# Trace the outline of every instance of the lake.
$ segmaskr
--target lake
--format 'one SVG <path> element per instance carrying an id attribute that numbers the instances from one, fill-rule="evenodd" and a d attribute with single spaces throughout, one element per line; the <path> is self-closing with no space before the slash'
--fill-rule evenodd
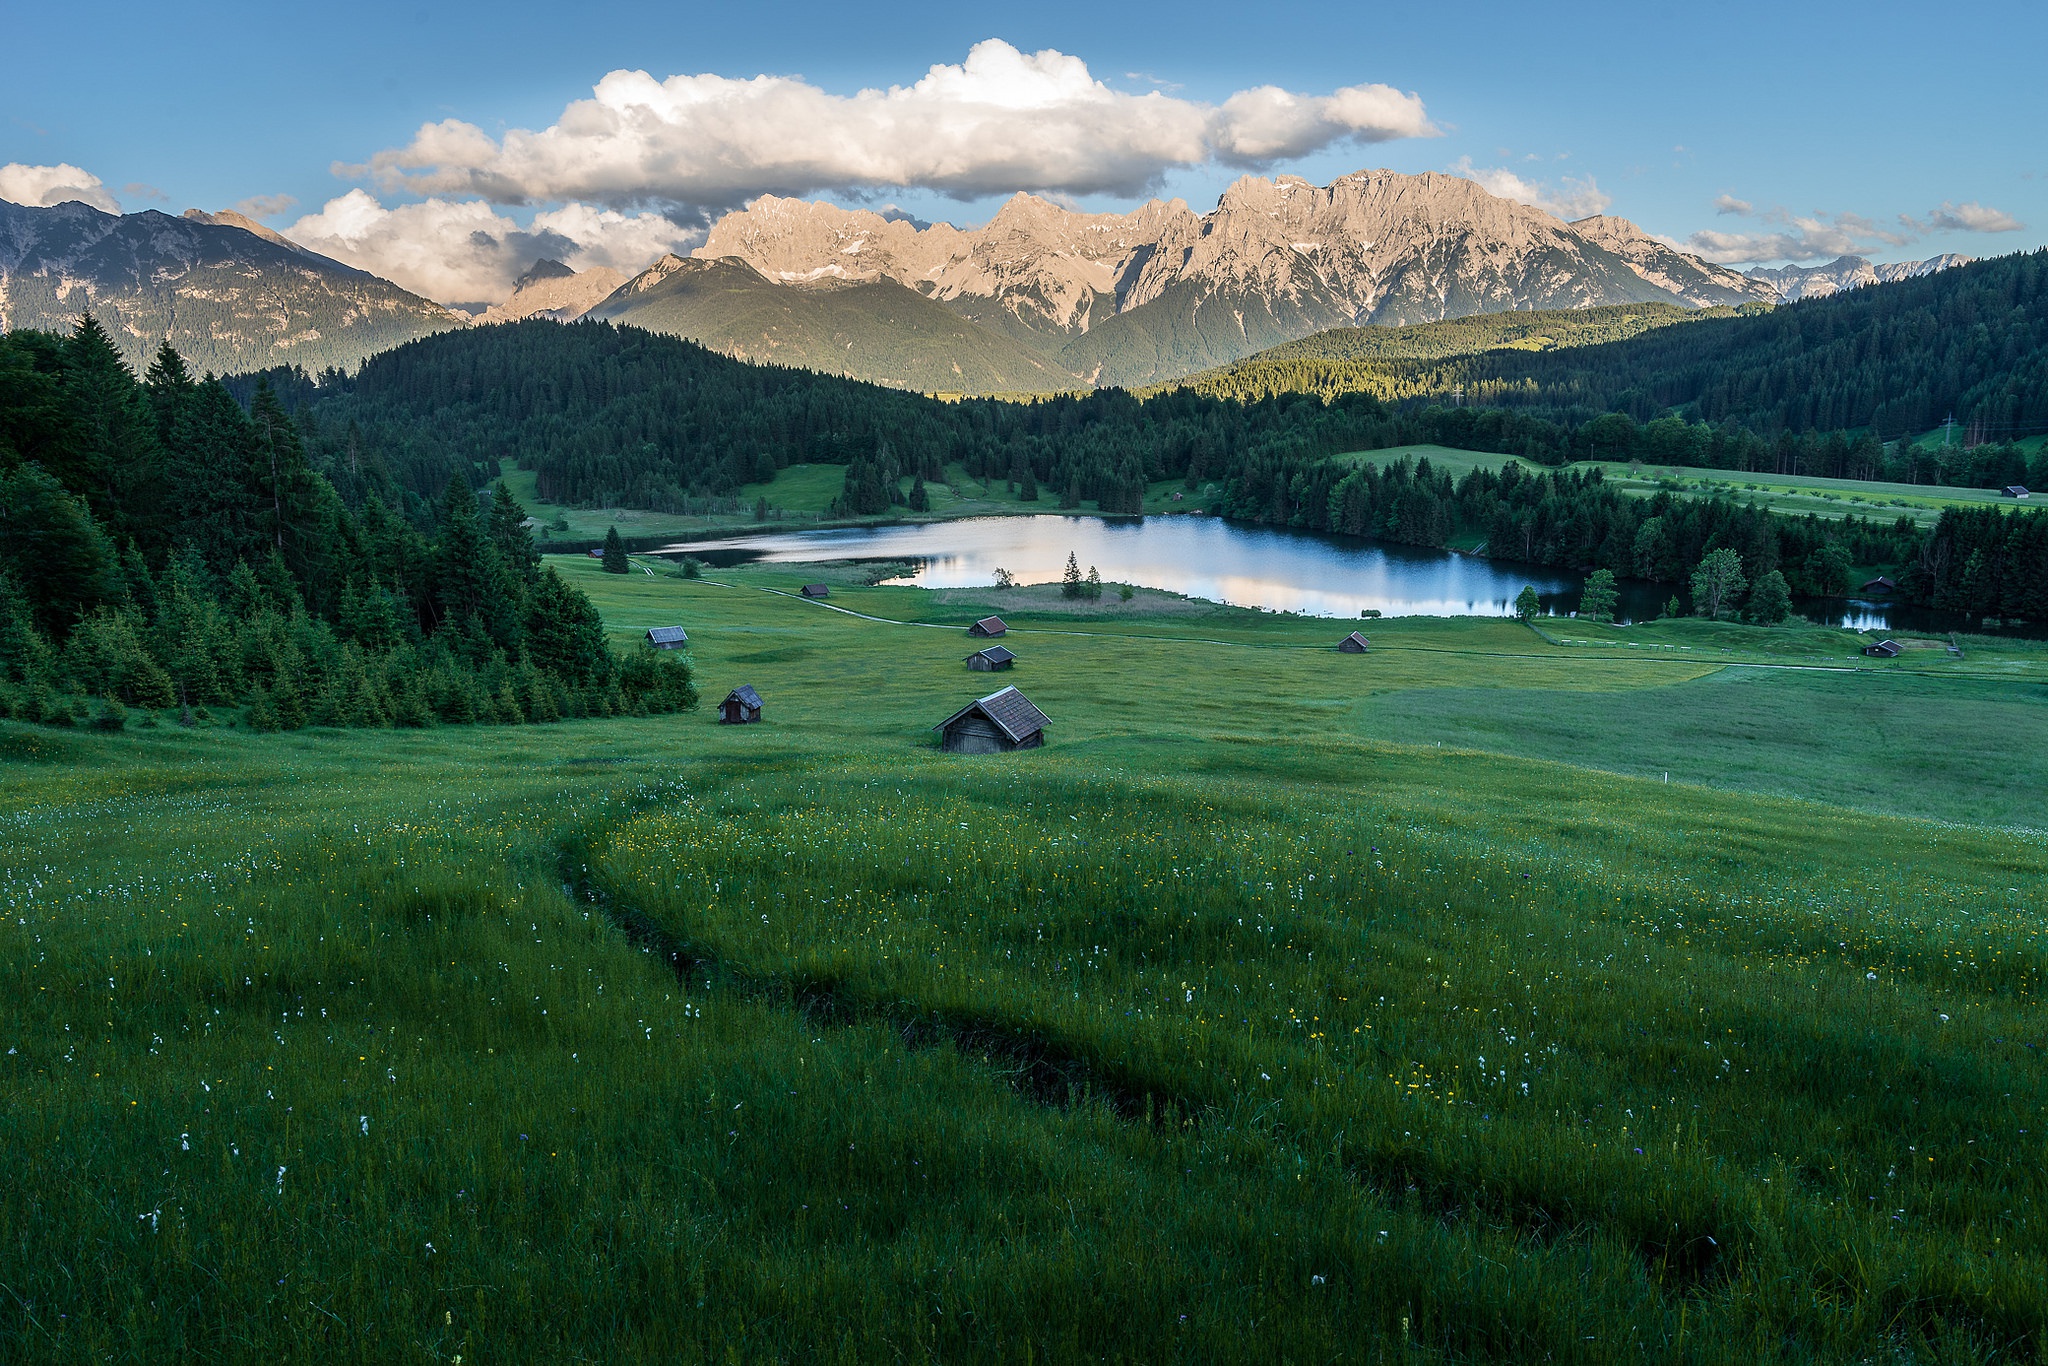
<path id="1" fill-rule="evenodd" d="M 769 531 L 666 545 L 655 553 L 693 556 L 713 565 L 858 561 L 909 564 L 910 574 L 887 581 L 936 588 L 990 585 L 1001 567 L 1022 583 L 1058 581 L 1071 552 L 1084 570 L 1094 565 L 1105 583 L 1130 583 L 1239 606 L 1352 619 L 1371 609 L 1385 616 L 1504 616 L 1525 584 L 1535 588 L 1547 611 L 1562 614 L 1576 610 L 1584 577 L 1574 572 L 1434 550 L 1194 516 L 1132 518 L 1047 514 L 790 532 Z M 1891 603 L 1801 602 L 1801 611 L 1859 629 L 1971 629 L 1967 623 L 1935 624 L 1930 614 Z M 1624 620 L 1649 620 L 1672 594 L 1671 586 L 1624 580 L 1620 613 Z"/>

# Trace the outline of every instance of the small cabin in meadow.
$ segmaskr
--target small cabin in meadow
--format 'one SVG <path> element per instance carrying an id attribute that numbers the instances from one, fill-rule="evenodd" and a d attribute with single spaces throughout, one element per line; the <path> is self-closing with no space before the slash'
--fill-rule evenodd
<path id="1" fill-rule="evenodd" d="M 1369 639 L 1358 632 L 1354 631 L 1348 635 L 1338 644 L 1337 648 L 1340 652 L 1351 653 L 1365 653 L 1369 651 L 1370 645 Z"/>
<path id="2" fill-rule="evenodd" d="M 2026 499 L 2030 497 L 2030 492 L 2025 486 L 2014 485 L 2005 487 L 2002 491 L 2005 496 L 2017 499 Z"/>
<path id="3" fill-rule="evenodd" d="M 1006 635 L 1007 627 L 1000 617 L 990 616 L 977 621 L 967 629 L 971 636 L 989 638 Z"/>
<path id="4" fill-rule="evenodd" d="M 1867 594 L 1888 594 L 1894 591 L 1897 586 L 1894 580 L 1887 576 L 1878 576 L 1863 583 L 1858 591 Z"/>
<path id="5" fill-rule="evenodd" d="M 829 589 L 827 585 L 822 583 L 806 584 L 800 589 L 802 597 L 814 599 L 824 599 L 829 597 Z"/>
<path id="6" fill-rule="evenodd" d="M 686 648 L 688 641 L 687 631 L 682 626 L 654 627 L 645 632 L 646 644 L 652 648 L 670 650 Z"/>
<path id="7" fill-rule="evenodd" d="M 751 685 L 741 685 L 730 692 L 719 705 L 721 724 L 739 724 L 756 723 L 761 720 L 762 700 Z"/>
<path id="8" fill-rule="evenodd" d="M 1902 651 L 1902 647 L 1893 640 L 1886 639 L 1864 647 L 1861 652 L 1865 656 L 1888 658 L 1896 658 Z"/>
<path id="9" fill-rule="evenodd" d="M 932 729 L 940 732 L 942 750 L 951 753 L 986 754 L 1040 747 L 1044 743 L 1043 730 L 1050 720 L 1013 685 L 972 702 Z"/>
<path id="10" fill-rule="evenodd" d="M 996 671 L 1009 669 L 1014 665 L 1015 655 L 1004 646 L 994 645 L 966 656 L 966 663 L 970 670 L 979 671 Z"/>
<path id="11" fill-rule="evenodd" d="M 591 548 L 587 553 L 589 557 L 602 560 L 605 552 L 600 548 Z"/>

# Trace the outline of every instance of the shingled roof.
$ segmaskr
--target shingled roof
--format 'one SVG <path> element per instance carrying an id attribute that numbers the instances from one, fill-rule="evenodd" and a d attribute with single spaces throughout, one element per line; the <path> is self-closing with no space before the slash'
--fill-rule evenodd
<path id="1" fill-rule="evenodd" d="M 687 631 L 682 626 L 653 627 L 644 634 L 648 644 L 658 646 L 686 644 L 688 640 Z"/>
<path id="2" fill-rule="evenodd" d="M 999 636 L 1006 633 L 1007 627 L 999 616 L 991 616 L 976 621 L 969 629 L 970 634 L 986 637 Z"/>
<path id="3" fill-rule="evenodd" d="M 1049 725 L 1049 719 L 1014 686 L 1010 686 L 972 702 L 932 728 L 942 731 L 970 713 L 978 711 L 987 718 L 1013 743 L 1021 742 Z"/>
<path id="4" fill-rule="evenodd" d="M 729 692 L 726 701 L 737 701 L 747 708 L 759 709 L 763 706 L 760 697 L 751 685 L 742 685 Z"/>
<path id="5" fill-rule="evenodd" d="M 984 648 L 974 653 L 995 663 L 1001 663 L 1015 660 L 1015 654 L 1003 645 L 993 645 Z"/>

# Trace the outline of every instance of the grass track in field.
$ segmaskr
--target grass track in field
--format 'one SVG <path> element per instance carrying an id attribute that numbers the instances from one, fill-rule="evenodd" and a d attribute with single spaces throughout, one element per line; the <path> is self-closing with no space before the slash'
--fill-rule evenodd
<path id="1" fill-rule="evenodd" d="M 684 581 L 564 564 L 626 642 L 648 623 L 683 622 L 708 700 L 747 680 L 768 700 L 766 725 L 719 728 L 709 715 L 405 733 L 58 732 L 0 725 L 0 1248 L 0 1337 L 29 1358 L 673 1359 L 1124 1358 L 1653 1361 L 1966 1360 L 2037 1352 L 2048 1276 L 2040 1015 L 2043 836 L 1953 822 L 2039 800 L 2045 658 L 2021 642 L 1912 670 L 1812 673 L 1762 665 L 1851 665 L 1845 633 L 1677 624 L 1612 631 L 1569 623 L 1571 646 L 1497 620 L 1375 622 L 1370 656 L 1329 652 L 1338 624 L 1221 609 L 1124 617 L 1012 612 L 1020 669 L 996 680 L 961 667 L 978 604 L 905 589 L 834 588 L 833 604 L 932 625 L 891 627 L 756 589 L 801 583 L 801 566 Z M 1014 680 L 1055 716 L 1045 751 L 975 760 L 935 753 L 925 728 L 966 698 Z M 584 865 L 696 958 L 687 986 L 572 889 Z M 1842 799 L 1945 817 L 1946 824 L 1758 792 L 1818 790 L 1833 771 Z M 1669 755 L 1693 761 L 1671 784 L 1606 774 Z"/>

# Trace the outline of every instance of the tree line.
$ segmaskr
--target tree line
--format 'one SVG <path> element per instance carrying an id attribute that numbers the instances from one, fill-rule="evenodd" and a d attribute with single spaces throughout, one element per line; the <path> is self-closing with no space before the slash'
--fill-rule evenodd
<path id="1" fill-rule="evenodd" d="M 872 516 L 924 501 L 922 486 L 959 467 L 975 480 L 1008 480 L 1026 501 L 1137 513 L 1151 483 L 1224 484 L 1232 516 L 1431 545 L 1477 534 L 1495 555 L 1685 583 L 1703 555 L 1742 527 L 1753 560 L 1781 561 L 1796 592 L 1830 592 L 1801 565 L 1826 540 L 1854 565 L 1910 566 L 1920 556 L 1924 534 L 1908 526 L 1782 518 L 1665 495 L 1643 504 L 1597 482 L 1546 481 L 1547 513 L 1535 486 L 1487 490 L 1488 473 L 1468 496 L 1430 486 L 1371 493 L 1371 515 L 1328 511 L 1329 491 L 1357 467 L 1333 457 L 1416 442 L 1525 455 L 1552 466 L 1590 456 L 1853 474 L 1890 454 L 1874 437 L 1781 432 L 1770 439 L 1737 424 L 1607 413 L 1576 423 L 1511 408 L 1393 407 L 1370 394 L 1278 394 L 1249 403 L 1181 389 L 1142 398 L 1116 389 L 1030 401 L 979 399 L 948 402 L 828 375 L 746 364 L 682 340 L 609 324 L 532 322 L 429 337 L 373 359 L 357 376 L 276 376 L 326 469 L 371 491 L 392 483 L 414 497 L 455 475 L 481 485 L 507 456 L 532 467 L 545 498 L 680 511 L 693 499 L 732 499 L 793 462 L 838 462 L 846 467 L 837 512 Z M 1642 519 L 1654 516 L 1673 549 L 1636 556 L 1633 539 Z M 1626 344 L 1755 321 L 1735 316 L 1657 328 Z M 1925 602 L 1935 580 L 1908 573 L 1909 596 Z M 1519 521 L 1503 525 L 1485 497 L 1511 504 Z M 1609 533 L 1625 522 L 1626 554 Z M 1361 498 L 1359 473 L 1344 496 Z"/>
<path id="2" fill-rule="evenodd" d="M 369 480 L 310 458 L 298 426 L 267 381 L 250 385 L 247 409 L 212 375 L 195 379 L 168 343 L 139 380 L 89 315 L 67 336 L 29 331 L 0 335 L 0 714 L 54 724 L 122 725 L 130 708 L 200 720 L 208 707 L 232 708 L 256 728 L 503 723 L 679 709 L 695 700 L 687 665 L 672 656 L 612 651 L 594 606 L 552 569 L 542 569 L 518 506 L 500 484 L 485 499 L 458 473 L 430 500 L 409 489 L 408 514 L 391 508 Z"/>
<path id="3" fill-rule="evenodd" d="M 1314 336 L 1185 382 L 1211 396 L 1252 400 L 1288 390 L 1326 397 L 1364 391 L 1391 403 L 1440 402 L 1457 390 L 1474 409 L 1501 409 L 1545 421 L 1515 430 L 1516 454 L 1585 453 L 1563 437 L 1610 415 L 1644 426 L 1672 418 L 1695 430 L 1675 453 L 1728 468 L 1875 478 L 1871 450 L 1928 432 L 1953 417 L 1958 424 L 1948 448 L 2002 445 L 2048 431 L 2048 250 L 2038 250 L 1769 309 L 1718 310 L 1609 342 L 1535 349 L 1508 344 L 1444 355 L 1445 340 L 1421 338 L 1409 356 L 1361 346 L 1350 329 Z M 1860 469 L 1831 450 L 1818 468 L 1786 469 L 1780 437 L 1850 442 L 1867 433 Z M 1920 482 L 2012 483 L 2018 467 L 1953 467 L 1923 452 Z M 1672 458 L 1651 448 L 1675 434 L 1669 429 L 1640 448 L 1625 444 L 1626 429 L 1612 423 L 1587 439 L 1621 457 Z M 1719 435 L 1721 444 L 1710 452 L 1688 448 Z"/>

